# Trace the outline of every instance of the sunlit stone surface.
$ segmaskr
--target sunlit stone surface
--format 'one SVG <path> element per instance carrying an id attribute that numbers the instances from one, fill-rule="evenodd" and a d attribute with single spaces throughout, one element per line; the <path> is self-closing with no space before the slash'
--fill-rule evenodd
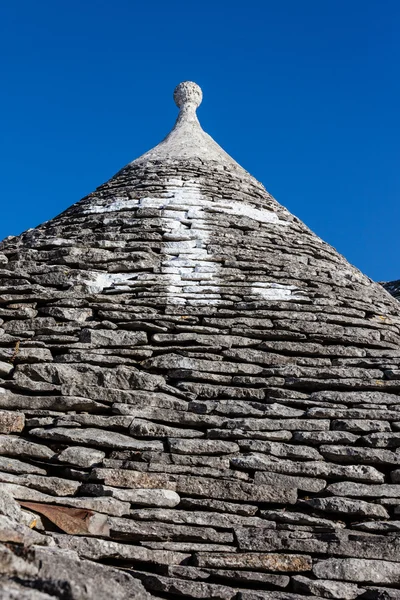
<path id="1" fill-rule="evenodd" d="M 184 598 L 232 600 L 299 600 L 303 598 L 369 599 L 400 598 L 400 349 L 398 301 L 356 269 L 280 205 L 201 128 L 195 112 L 203 97 L 196 83 L 183 82 L 173 94 L 180 111 L 175 127 L 163 142 L 118 172 L 110 181 L 54 219 L 17 237 L 7 238 L 0 247 L 0 531 L 2 560 L 0 598 L 33 600 Z"/>

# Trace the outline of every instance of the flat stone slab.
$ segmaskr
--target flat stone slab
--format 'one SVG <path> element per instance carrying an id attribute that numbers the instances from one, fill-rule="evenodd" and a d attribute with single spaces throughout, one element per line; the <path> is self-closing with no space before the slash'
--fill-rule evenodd
<path id="1" fill-rule="evenodd" d="M 340 559 L 333 558 L 327 560 L 318 562 L 314 565 L 313 570 L 314 575 L 318 578 L 325 578 L 355 582 L 375 584 L 400 584 L 400 564 L 382 560 L 363 560 L 354 558 Z"/>
<path id="2" fill-rule="evenodd" d="M 66 443 L 79 443 L 96 445 L 101 447 L 126 449 L 155 451 L 163 449 L 163 444 L 158 441 L 148 441 L 136 440 L 126 435 L 110 431 L 91 428 L 83 429 L 78 429 L 62 427 L 57 427 L 50 429 L 36 428 L 30 431 L 33 436 L 52 441 L 58 441 Z"/>
<path id="3" fill-rule="evenodd" d="M 107 485 L 119 487 L 148 488 L 163 488 L 175 491 L 179 494 L 183 494 L 225 500 L 249 500 L 253 502 L 295 503 L 297 498 L 296 490 L 265 485 L 254 485 L 249 483 L 198 477 L 190 477 L 177 475 L 153 474 L 127 470 L 103 469 L 94 469 L 92 475 L 93 479 L 102 481 Z"/>
<path id="4" fill-rule="evenodd" d="M 221 568 L 231 568 L 252 569 L 265 570 L 275 572 L 299 572 L 310 571 L 312 567 L 312 562 L 311 557 L 306 555 L 284 554 L 248 553 L 242 553 L 238 554 L 234 553 L 221 554 L 217 553 L 197 553 L 195 556 L 195 562 L 198 567 Z"/>

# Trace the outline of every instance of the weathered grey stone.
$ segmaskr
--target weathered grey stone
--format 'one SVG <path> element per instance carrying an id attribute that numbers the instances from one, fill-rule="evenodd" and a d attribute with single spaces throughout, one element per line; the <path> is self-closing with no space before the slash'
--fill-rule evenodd
<path id="1" fill-rule="evenodd" d="M 220 400 L 215 405 L 214 412 L 218 414 L 235 417 L 250 416 L 281 417 L 301 417 L 305 414 L 305 410 L 300 410 L 277 403 L 267 404 L 243 401 L 231 401 Z"/>
<path id="2" fill-rule="evenodd" d="M 273 459 L 272 457 L 266 457 L 263 461 L 264 469 L 269 471 L 291 475 L 312 476 L 334 478 L 346 478 L 357 481 L 380 482 L 384 482 L 384 474 L 373 467 L 364 465 L 346 465 L 344 466 L 321 461 L 299 462 L 294 461 Z"/>
<path id="3" fill-rule="evenodd" d="M 348 404 L 369 403 L 381 405 L 387 403 L 393 403 L 398 404 L 400 398 L 396 395 L 387 393 L 380 391 L 369 391 L 361 390 L 346 392 L 348 391 L 331 391 L 325 390 L 311 393 L 311 398 L 340 404 Z M 384 350 L 379 350 L 378 352 L 380 356 L 384 356 Z"/>
<path id="4" fill-rule="evenodd" d="M 329 578 L 330 579 L 364 583 L 398 584 L 400 581 L 400 563 L 395 563 L 383 560 L 362 560 L 355 558 L 340 559 L 336 558 L 332 558 L 327 560 L 322 560 L 316 563 L 313 568 L 313 572 L 315 576 L 321 579 Z"/>
<path id="5" fill-rule="evenodd" d="M 5 411 L 0 411 L 0 434 L 17 433 L 23 430 L 25 423 L 25 417 L 22 413 Z M 2 396 L 0 393 L 0 401 Z"/>
<path id="6" fill-rule="evenodd" d="M 175 431 L 175 437 L 179 437 L 179 429 L 187 426 L 200 428 L 216 426 L 224 426 L 226 422 L 225 418 L 220 416 L 200 413 L 195 413 L 180 407 L 176 410 L 153 407 L 147 407 L 139 408 L 135 406 L 124 404 L 113 404 L 113 411 L 120 414 L 130 415 L 140 422 L 144 419 L 149 422 L 155 421 L 161 423 L 165 426 L 176 426 Z"/>
<path id="7" fill-rule="evenodd" d="M 250 418 L 242 419 L 230 419 L 225 421 L 225 426 L 230 429 L 242 429 L 245 431 L 275 431 L 279 430 L 294 431 L 328 431 L 330 427 L 330 421 L 326 419 L 267 419 L 269 418 L 257 419 Z"/>
<path id="8" fill-rule="evenodd" d="M 147 343 L 147 335 L 143 332 L 113 331 L 115 330 L 103 330 L 83 329 L 81 333 L 80 340 L 81 342 L 88 343 L 94 347 L 130 347 Z"/>
<path id="9" fill-rule="evenodd" d="M 296 460 L 322 460 L 321 454 L 314 448 L 306 446 L 300 446 L 275 442 L 262 441 L 256 440 L 240 440 L 238 443 L 242 450 L 247 451 L 258 451 L 278 457 Z"/>
<path id="10" fill-rule="evenodd" d="M 289 592 L 265 591 L 247 590 L 243 590 L 238 592 L 237 600 L 304 600 L 304 596 L 295 593 Z M 318 596 L 311 596 L 315 600 L 322 600 L 322 597 Z"/>
<path id="11" fill-rule="evenodd" d="M 315 432 L 301 432 L 303 431 L 293 433 L 293 439 L 298 442 L 305 444 L 319 445 L 331 443 L 334 444 L 347 444 L 345 443 L 354 444 L 360 437 L 346 431 L 337 431 Z"/>
<path id="12" fill-rule="evenodd" d="M 313 580 L 300 575 L 297 575 L 292 577 L 293 586 L 295 591 L 315 595 L 321 595 L 321 597 L 342 600 L 353 600 L 362 594 L 365 590 L 353 584 L 340 582 L 329 580 Z"/>
<path id="13" fill-rule="evenodd" d="M 195 558 L 195 564 L 200 567 L 221 568 L 230 568 L 253 569 L 265 570 L 275 572 L 297 572 L 310 571 L 312 567 L 312 561 L 310 556 L 304 555 L 286 554 L 238 553 L 229 553 L 225 554 L 215 553 L 196 553 Z"/>
<path id="14" fill-rule="evenodd" d="M 3 515 L 17 522 L 21 520 L 21 509 L 18 503 L 14 500 L 13 496 L 0 487 L 0 515 Z"/>
<path id="15" fill-rule="evenodd" d="M 386 432 L 384 433 L 373 433 L 363 437 L 363 441 L 369 446 L 376 448 L 396 448 L 400 446 L 400 432 Z"/>
<path id="16" fill-rule="evenodd" d="M 349 496 L 354 498 L 363 497 L 378 498 L 385 497 L 400 498 L 400 485 L 388 484 L 376 485 L 372 485 L 350 482 L 342 482 L 338 483 L 332 484 L 327 488 L 327 492 L 328 492 L 336 496 Z"/>
<path id="17" fill-rule="evenodd" d="M 329 556 L 338 556 L 364 558 L 398 562 L 400 543 L 397 537 L 390 537 L 383 535 L 370 535 L 358 532 L 351 533 L 345 529 L 337 529 L 333 532 L 321 533 L 316 533 L 301 530 L 300 527 L 289 531 L 281 531 L 268 528 L 264 529 L 257 527 L 248 527 L 244 528 L 234 528 L 240 551 L 265 552 L 288 552 L 313 554 Z"/>
<path id="18" fill-rule="evenodd" d="M 321 418 L 348 419 L 365 419 L 389 421 L 398 419 L 399 415 L 397 411 L 386 410 L 382 410 L 371 408 L 367 409 L 351 408 L 342 409 L 338 408 L 312 407 L 307 410 L 307 415 L 308 417 L 312 416 L 317 418 Z"/>
<path id="19" fill-rule="evenodd" d="M 24 587 L 12 581 L 0 581 L 0 591 L 2 600 L 54 600 L 57 598 L 53 595 L 50 595 L 46 593 L 35 590 L 29 587 Z"/>
<path id="20" fill-rule="evenodd" d="M 93 314 L 93 310 L 86 308 L 77 308 L 55 307 L 48 307 L 43 309 L 42 308 L 42 312 L 58 319 L 61 319 L 69 321 L 76 321 L 80 323 L 83 323 L 89 319 Z"/>
<path id="21" fill-rule="evenodd" d="M 234 570 L 220 569 L 202 569 L 200 573 L 205 573 L 210 576 L 229 581 L 231 585 L 235 585 L 240 582 L 241 585 L 246 584 L 267 585 L 280 588 L 284 588 L 288 586 L 290 582 L 290 578 L 287 576 L 255 571 Z M 194 568 L 196 572 L 200 569 Z"/>
<path id="22" fill-rule="evenodd" d="M 69 480 L 56 477 L 38 475 L 34 474 L 18 475 L 0 472 L 0 481 L 13 484 L 21 485 L 25 485 L 46 493 L 62 496 L 74 495 L 80 486 L 79 482 Z"/>
<path id="23" fill-rule="evenodd" d="M 20 347 L 17 354 L 15 358 L 15 364 L 27 363 L 52 362 L 53 358 L 52 354 L 50 350 L 46 348 L 37 348 L 39 347 L 31 348 L 22 348 Z M 6 358 L 9 360 L 13 357 L 14 351 L 13 349 L 5 349 L 1 348 L 0 351 L 0 358 Z"/>
<path id="24" fill-rule="evenodd" d="M 194 394 L 194 397 L 200 397 L 203 399 L 211 399 L 223 397 L 228 397 L 240 399 L 246 399 L 263 400 L 265 397 L 265 393 L 263 389 L 247 388 L 234 386 L 220 385 L 212 385 L 202 382 L 201 383 L 193 382 L 183 381 L 179 383 L 179 388 L 187 393 Z M 212 379 L 212 377 L 207 374 L 207 379 Z"/>
<path id="25" fill-rule="evenodd" d="M 230 350 L 225 350 L 222 354 L 228 358 L 239 359 L 248 362 L 253 362 L 264 365 L 269 367 L 287 364 L 291 362 L 291 358 L 283 355 L 270 353 L 247 348 L 246 349 L 238 348 Z"/>
<path id="26" fill-rule="evenodd" d="M 120 430 L 126 430 L 132 421 L 131 417 L 123 416 L 115 416 L 107 415 L 107 416 L 88 414 L 74 414 L 72 415 L 64 415 L 57 418 L 54 423 L 57 427 L 72 427 L 78 425 L 85 427 L 113 430 L 117 429 Z"/>
<path id="27" fill-rule="evenodd" d="M 353 523 L 353 528 L 364 531 L 368 532 L 377 533 L 396 532 L 400 532 L 400 521 L 390 520 L 392 521 L 372 521 L 354 524 Z M 395 514 L 398 514 L 398 511 L 395 507 Z"/>
<path id="28" fill-rule="evenodd" d="M 36 437 L 54 441 L 90 444 L 97 446 L 109 448 L 127 448 L 135 450 L 146 450 L 155 451 L 164 449 L 162 443 L 158 441 L 147 441 L 137 440 L 122 434 L 114 432 L 88 428 L 89 429 L 79 429 L 60 427 L 49 429 L 38 428 L 31 430 L 30 434 Z"/>
<path id="29" fill-rule="evenodd" d="M 206 454 L 214 455 L 235 453 L 239 451 L 239 447 L 236 443 L 217 440 L 190 440 L 186 439 L 170 438 L 168 444 L 171 452 L 182 454 Z"/>
<path id="30" fill-rule="evenodd" d="M 232 545 L 226 545 L 215 543 L 205 543 L 183 542 L 166 542 L 148 541 L 144 541 L 140 544 L 146 548 L 168 550 L 179 552 L 215 552 L 236 552 L 236 547 Z"/>
<path id="31" fill-rule="evenodd" d="M 51 496 L 43 492 L 21 485 L 9 483 L 3 483 L 2 488 L 13 497 L 23 501 L 36 502 L 68 507 L 91 510 L 96 512 L 118 516 L 128 515 L 130 511 L 130 504 L 113 498 L 107 498 L 101 497 L 97 498 L 87 497 L 78 497 L 62 496 L 64 497 Z M 100 523 L 101 529 L 106 522 L 105 520 Z M 93 525 L 97 527 L 96 523 Z"/>
<path id="32" fill-rule="evenodd" d="M 174 491 L 166 489 L 124 489 L 98 484 L 90 484 L 82 486 L 82 491 L 91 495 L 111 497 L 116 498 L 124 502 L 145 506 L 174 507 L 180 503 L 180 496 Z"/>
<path id="33" fill-rule="evenodd" d="M 230 543 L 234 540 L 232 533 L 226 532 L 222 532 L 210 527 L 201 527 L 191 526 L 160 523 L 149 523 L 141 521 L 137 522 L 130 519 L 112 517 L 109 519 L 110 527 L 110 535 L 113 539 L 120 540 L 127 540 L 141 542 L 145 540 L 164 541 L 182 541 L 205 542 Z"/>
<path id="34" fill-rule="evenodd" d="M 263 485 L 258 486 L 243 482 L 225 480 L 219 481 L 202 477 L 191 477 L 178 475 L 152 474 L 128 470 L 100 469 L 94 469 L 92 475 L 93 479 L 102 481 L 107 485 L 119 487 L 148 488 L 166 488 L 184 494 L 224 500 L 241 500 L 259 502 L 294 503 L 297 496 L 295 490 Z"/>
<path id="35" fill-rule="evenodd" d="M 258 506 L 243 503 L 239 504 L 221 501 L 219 500 L 193 498 L 186 498 L 181 501 L 180 506 L 185 509 L 194 510 L 198 509 L 203 510 L 214 510 L 222 513 L 226 512 L 246 516 L 254 516 L 258 510 Z"/>
<path id="36" fill-rule="evenodd" d="M 132 366 L 118 366 L 111 369 L 98 366 L 77 364 L 78 365 L 69 365 L 57 363 L 52 364 L 18 365 L 13 376 L 13 383 L 24 390 L 36 392 L 41 391 L 47 392 L 60 391 L 62 386 L 73 384 L 81 386 L 97 386 L 102 385 L 106 388 L 126 390 L 137 388 L 153 391 L 161 386 L 165 387 L 166 392 L 168 388 L 163 377 L 141 371 Z"/>
<path id="37" fill-rule="evenodd" d="M 170 523 L 206 526 L 212 527 L 231 528 L 235 526 L 258 526 L 263 527 L 265 524 L 263 520 L 257 517 L 250 517 L 232 514 L 224 514 L 198 510 L 193 511 L 162 509 L 140 509 L 130 511 L 131 517 L 137 521 L 141 520 L 155 522 L 160 521 Z"/>
<path id="38" fill-rule="evenodd" d="M 383 506 L 366 502 L 359 500 L 352 500 L 345 498 L 313 498 L 305 501 L 307 504 L 316 509 L 329 513 L 356 516 L 368 516 L 378 518 L 389 518 L 389 514 Z"/>
<path id="39" fill-rule="evenodd" d="M 5 331 L 13 335 L 21 336 L 26 337 L 30 331 L 40 334 L 41 333 L 48 333 L 52 331 L 56 326 L 55 320 L 51 317 L 38 317 L 34 319 L 18 320 L 11 320 L 4 324 L 3 327 Z"/>
<path id="40" fill-rule="evenodd" d="M 91 479 L 95 481 L 102 481 L 105 485 L 125 488 L 144 489 L 152 489 L 163 488 L 175 491 L 177 487 L 176 480 L 176 476 L 169 476 L 165 474 L 151 474 L 125 469 L 108 469 L 96 468 L 92 470 Z"/>
<path id="41" fill-rule="evenodd" d="M 265 471 L 269 471 L 271 462 L 271 457 L 267 455 L 259 454 L 253 453 L 255 454 L 249 454 L 231 457 L 230 461 L 231 465 L 235 468 L 256 470 Z"/>
<path id="42" fill-rule="evenodd" d="M 279 522 L 298 525 L 309 525 L 317 528 L 328 529 L 344 528 L 343 522 L 311 516 L 305 513 L 295 512 L 290 512 L 285 510 L 274 511 L 272 510 L 261 510 L 261 516 L 268 520 L 273 520 Z"/>
<path id="43" fill-rule="evenodd" d="M 179 477 L 177 487 L 177 491 L 186 494 L 192 494 L 198 496 L 203 496 L 225 500 L 241 500 L 257 502 L 269 502 L 293 504 L 296 500 L 297 495 L 294 489 L 288 489 L 266 485 L 254 485 L 244 482 L 219 481 L 217 485 L 214 480 L 203 478 L 191 478 Z"/>
<path id="44" fill-rule="evenodd" d="M 86 468 L 101 464 L 105 456 L 104 452 L 98 450 L 76 446 L 71 446 L 60 452 L 57 456 L 57 460 L 63 463 L 79 467 Z"/>
<path id="45" fill-rule="evenodd" d="M 355 434 L 361 434 L 371 432 L 383 432 L 391 430 L 390 425 L 387 421 L 367 419 L 334 419 L 332 422 L 332 429 L 335 430 L 346 431 L 351 432 Z"/>
<path id="46" fill-rule="evenodd" d="M 299 489 L 304 491 L 316 493 L 322 491 L 326 486 L 326 481 L 322 479 L 307 477 L 299 477 L 280 474 L 264 471 L 262 472 L 256 472 L 254 478 L 256 484 L 276 485 L 278 487 L 283 487 Z"/>
<path id="47" fill-rule="evenodd" d="M 188 461 L 184 463 L 172 464 L 168 461 L 164 460 L 160 462 L 151 462 L 147 465 L 141 462 L 131 461 L 113 461 L 104 460 L 104 467 L 109 468 L 123 468 L 135 470 L 142 472 L 164 473 L 174 475 L 189 475 L 214 478 L 215 479 L 223 478 L 235 481 L 235 480 L 247 482 L 251 479 L 248 473 L 236 470 L 225 468 L 221 465 L 217 468 L 210 467 L 206 465 L 194 464 Z"/>
<path id="48" fill-rule="evenodd" d="M 287 441 L 292 439 L 292 433 L 289 431 L 249 431 L 237 428 L 228 430 L 224 429 L 209 429 L 207 432 L 207 436 L 211 439 L 229 439 L 233 440 L 248 439 L 248 438 L 255 439 L 275 441 Z"/>
<path id="49" fill-rule="evenodd" d="M 48 410 L 60 412 L 75 411 L 82 411 L 93 412 L 97 410 L 101 410 L 102 405 L 92 400 L 86 398 L 55 396 L 38 396 L 18 395 L 8 391 L 0 396 L 0 408 L 20 410 Z"/>
<path id="50" fill-rule="evenodd" d="M 256 365 L 237 363 L 233 363 L 218 361 L 205 360 L 189 358 L 171 353 L 172 354 L 164 355 L 149 359 L 144 362 L 144 367 L 151 369 L 157 368 L 162 370 L 167 369 L 182 369 L 204 371 L 210 373 L 246 374 L 255 375 L 262 373 L 263 369 Z"/>
<path id="51" fill-rule="evenodd" d="M 240 551 L 263 552 L 279 552 L 283 551 L 288 552 L 325 553 L 328 549 L 328 543 L 322 537 L 299 530 L 293 533 L 289 531 L 279 531 L 269 528 L 265 529 L 250 527 L 244 528 L 235 528 L 235 534 L 237 538 Z"/>
<path id="52" fill-rule="evenodd" d="M 0 542 L 9 543 L 21 544 L 26 547 L 29 547 L 33 545 L 39 545 L 51 543 L 50 539 L 27 527 L 21 523 L 18 523 L 14 520 L 4 515 L 0 515 Z"/>
<path id="53" fill-rule="evenodd" d="M 35 443 L 16 437 L 4 435 L 0 435 L 0 454 L 10 456 L 17 456 L 21 458 L 30 458 L 42 460 L 50 459 L 54 456 L 54 452 L 46 446 Z"/>
<path id="54" fill-rule="evenodd" d="M 80 536 L 80 537 L 58 534 L 53 536 L 58 547 L 78 552 L 79 556 L 95 561 L 104 560 L 128 560 L 148 563 L 165 564 L 169 565 L 174 564 L 179 564 L 188 559 L 190 554 L 181 552 L 177 552 L 166 550 L 153 550 L 140 546 L 136 546 L 129 544 L 124 544 L 104 539 L 98 539 L 91 537 Z"/>
<path id="55" fill-rule="evenodd" d="M 101 387 L 97 385 L 86 385 L 82 382 L 78 383 L 74 381 L 61 386 L 61 393 L 65 396 L 76 396 L 88 398 L 101 402 L 110 404 L 126 404 L 141 408 L 155 407 L 161 409 L 187 410 L 188 402 L 181 398 L 178 398 L 166 393 L 142 390 L 131 390 L 108 388 Z"/>
<path id="56" fill-rule="evenodd" d="M 377 587 L 373 587 L 365 586 L 366 592 L 362 596 L 362 600 L 400 600 L 400 590 L 392 588 L 382 587 L 381 586 Z"/>
<path id="57" fill-rule="evenodd" d="M 36 566 L 19 557 L 8 548 L 2 544 L 0 546 L 0 574 L 4 576 L 22 578 L 28 578 L 33 577 L 37 574 L 38 570 Z"/>
<path id="58" fill-rule="evenodd" d="M 194 438 L 201 437 L 205 434 L 200 431 L 188 429 L 171 427 L 142 419 L 135 418 L 129 428 L 129 435 L 141 437 L 158 437 Z"/>
<path id="59" fill-rule="evenodd" d="M 53 590 L 60 596 L 63 590 L 68 589 L 71 600 L 108 600 L 112 598 L 116 600 L 126 600 L 126 598 L 145 600 L 150 597 L 139 582 L 126 572 L 79 558 L 77 554 L 53 548 L 51 550 L 37 549 L 35 553 L 35 561 L 38 568 L 38 574 L 41 579 L 53 581 Z"/>
<path id="60" fill-rule="evenodd" d="M 330 446 L 321 446 L 319 449 L 325 458 L 335 461 L 342 461 L 346 463 L 352 462 L 353 463 L 378 464 L 388 465 L 393 464 L 395 465 L 400 464 L 400 456 L 395 453 L 388 450 L 381 450 L 369 448 L 341 446 Z"/>
<path id="61" fill-rule="evenodd" d="M 0 376 L 7 376 L 10 374 L 14 367 L 14 365 L 8 362 L 0 361 Z"/>
<path id="62" fill-rule="evenodd" d="M 150 574 L 136 573 L 142 580 L 146 588 L 152 591 L 164 593 L 173 593 L 183 597 L 219 600 L 233 600 L 237 593 L 236 589 L 226 586 L 218 584 L 211 584 L 198 581 L 184 580 L 166 577 L 156 574 Z"/>
<path id="63" fill-rule="evenodd" d="M 41 468 L 36 465 L 23 462 L 14 458 L 0 456 L 0 470 L 4 472 L 14 473 L 19 474 L 19 473 L 26 474 L 31 473 L 33 474 L 46 475 L 46 470 Z"/>

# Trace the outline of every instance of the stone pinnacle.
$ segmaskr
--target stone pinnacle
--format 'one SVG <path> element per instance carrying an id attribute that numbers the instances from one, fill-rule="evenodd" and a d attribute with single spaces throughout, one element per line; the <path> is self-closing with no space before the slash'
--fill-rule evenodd
<path id="1" fill-rule="evenodd" d="M 190 81 L 186 81 L 181 83 L 175 88 L 174 93 L 174 100 L 177 106 L 182 109 L 189 105 L 194 106 L 195 110 L 201 104 L 203 96 L 201 88 L 195 83 Z"/>

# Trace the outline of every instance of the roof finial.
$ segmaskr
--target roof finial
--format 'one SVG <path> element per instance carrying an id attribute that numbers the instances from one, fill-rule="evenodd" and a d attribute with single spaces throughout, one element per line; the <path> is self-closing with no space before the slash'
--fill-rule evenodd
<path id="1" fill-rule="evenodd" d="M 192 106 L 195 110 L 201 104 L 203 95 L 200 87 L 195 83 L 190 81 L 186 81 L 181 83 L 175 88 L 174 93 L 174 100 L 177 106 L 182 110 L 188 106 Z"/>
<path id="2" fill-rule="evenodd" d="M 197 117 L 196 110 L 201 103 L 203 95 L 200 87 L 192 81 L 184 81 L 177 86 L 174 91 L 174 100 L 180 111 L 173 128 L 164 140 L 154 148 L 144 154 L 133 162 L 137 164 L 153 160 L 158 161 L 199 159 L 203 161 L 212 161 L 236 169 L 240 168 L 242 173 L 246 173 L 202 128 Z"/>

